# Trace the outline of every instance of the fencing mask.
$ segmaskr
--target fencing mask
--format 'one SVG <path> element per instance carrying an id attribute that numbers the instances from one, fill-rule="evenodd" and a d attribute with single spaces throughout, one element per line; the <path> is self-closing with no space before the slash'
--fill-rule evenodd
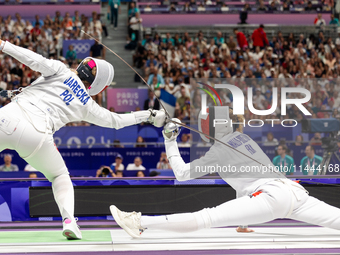
<path id="1" fill-rule="evenodd" d="M 107 88 L 111 83 L 113 79 L 114 75 L 114 69 L 111 64 L 104 60 L 88 57 L 83 60 L 76 69 L 78 73 L 79 78 L 88 82 L 92 85 L 89 88 L 89 95 L 93 96 L 98 94 Z M 96 73 L 95 77 L 92 73 L 92 69 L 96 66 Z"/>
<path id="2" fill-rule="evenodd" d="M 229 115 L 229 106 L 211 106 L 207 108 L 207 114 L 202 114 L 202 110 L 199 114 L 198 121 L 198 127 L 200 131 L 217 139 L 219 139 L 228 134 L 233 132 L 233 128 L 231 125 L 231 121 Z M 213 140 L 204 135 L 200 134 L 203 141 L 213 143 Z"/>

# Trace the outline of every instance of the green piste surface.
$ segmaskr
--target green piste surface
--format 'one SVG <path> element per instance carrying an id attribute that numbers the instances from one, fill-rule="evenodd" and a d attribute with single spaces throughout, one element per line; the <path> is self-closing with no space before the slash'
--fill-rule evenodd
<path id="1" fill-rule="evenodd" d="M 82 234 L 83 239 L 79 240 L 68 240 L 62 235 L 62 231 L 6 231 L 0 232 L 0 244 L 15 243 L 63 243 L 86 242 L 113 242 L 109 230 L 90 230 L 84 231 L 83 229 Z"/>

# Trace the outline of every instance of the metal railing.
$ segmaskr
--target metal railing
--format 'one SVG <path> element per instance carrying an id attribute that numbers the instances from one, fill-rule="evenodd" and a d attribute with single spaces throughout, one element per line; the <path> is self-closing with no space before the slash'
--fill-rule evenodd
<path id="1" fill-rule="evenodd" d="M 254 25 L 246 24 L 248 25 L 235 25 L 221 24 L 217 24 L 212 26 L 194 26 L 196 27 L 188 26 L 175 27 L 173 26 L 155 26 L 152 30 L 153 36 L 156 32 L 161 35 L 164 35 L 169 32 L 172 36 L 177 33 L 181 36 L 186 32 L 188 32 L 190 37 L 196 38 L 198 31 L 202 31 L 205 37 L 208 39 L 215 37 L 218 31 L 222 32 L 224 38 L 228 39 L 230 35 L 234 35 L 233 30 L 236 26 L 240 32 L 241 31 L 246 35 L 250 35 L 253 33 L 254 29 L 258 28 L 258 24 Z M 298 40 L 300 34 L 303 34 L 306 39 L 312 34 L 317 35 L 321 30 L 326 38 L 331 37 L 334 41 L 338 36 L 337 26 L 333 25 L 323 26 L 300 26 L 298 25 L 292 26 L 273 24 L 266 24 L 265 27 L 265 31 L 269 40 L 276 36 L 279 31 L 281 31 L 283 36 L 286 37 L 291 33 L 295 34 L 293 39 Z"/>

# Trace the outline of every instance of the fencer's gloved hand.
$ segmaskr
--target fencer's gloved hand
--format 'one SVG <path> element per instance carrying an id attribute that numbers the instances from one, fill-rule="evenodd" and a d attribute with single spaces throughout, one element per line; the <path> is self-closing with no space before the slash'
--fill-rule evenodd
<path id="1" fill-rule="evenodd" d="M 150 113 L 150 115 L 147 121 L 152 124 L 156 127 L 163 127 L 165 125 L 166 119 L 166 115 L 164 109 L 158 110 L 149 109 Z"/>
<path id="2" fill-rule="evenodd" d="M 181 126 L 170 121 L 164 127 L 162 133 L 165 140 L 166 141 L 175 141 L 180 133 L 181 129 Z M 170 119 L 176 122 L 181 123 L 180 119 L 175 118 Z"/>

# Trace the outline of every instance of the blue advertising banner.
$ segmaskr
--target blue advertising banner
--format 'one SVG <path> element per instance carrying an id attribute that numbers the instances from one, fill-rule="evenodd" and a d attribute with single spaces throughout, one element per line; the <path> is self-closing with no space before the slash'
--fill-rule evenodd
<path id="1" fill-rule="evenodd" d="M 54 136 L 56 145 L 60 148 L 107 148 L 112 146 L 114 140 L 118 139 L 122 143 L 135 143 L 138 136 L 142 136 L 145 140 L 145 142 L 163 142 L 162 129 L 160 128 L 156 128 L 151 125 L 134 125 L 118 130 L 93 126 L 65 127 L 56 132 Z M 246 127 L 244 133 L 250 136 L 254 140 L 258 142 L 265 142 L 268 133 L 271 132 L 276 139 L 284 139 L 287 141 L 294 141 L 297 135 L 302 135 L 305 142 L 308 141 L 312 138 L 314 134 L 302 134 L 300 124 L 296 127 L 290 129 L 279 126 L 272 128 L 268 125 L 265 124 L 263 127 L 253 128 Z M 193 141 L 200 142 L 200 138 L 199 134 L 192 132 L 191 133 L 193 137 Z M 181 134 L 190 132 L 188 129 L 182 128 Z M 124 147 L 133 147 L 133 144 Z M 192 127 L 197 129 L 197 126 L 191 125 Z"/>
<path id="2" fill-rule="evenodd" d="M 155 168 L 160 158 L 161 152 L 165 152 L 165 147 L 161 148 L 123 148 L 81 149 L 58 149 L 65 161 L 67 167 L 71 170 L 96 170 L 103 166 L 109 166 L 116 161 L 115 160 L 116 155 L 119 154 L 123 157 L 123 164 L 125 167 L 129 164 L 134 162 L 135 157 L 140 157 L 142 160 L 142 165 L 147 169 Z M 23 171 L 27 163 L 13 150 L 5 150 L 0 153 L 0 165 L 2 164 L 4 155 L 8 154 L 12 155 L 12 163 L 18 165 L 20 171 Z M 180 152 L 185 162 L 190 162 L 190 148 L 180 148 Z"/>
<path id="3" fill-rule="evenodd" d="M 147 148 L 101 148 L 79 149 L 71 148 L 73 149 L 59 149 L 68 169 L 74 171 L 71 173 L 75 176 L 86 176 L 89 170 L 92 170 L 90 176 L 94 176 L 97 169 L 104 165 L 109 166 L 115 162 L 116 155 L 119 154 L 123 157 L 123 164 L 125 167 L 129 164 L 134 162 L 135 157 L 141 157 L 143 166 L 147 169 L 154 169 L 160 159 L 161 152 L 165 152 L 165 147 L 149 147 Z M 193 147 L 191 148 L 179 148 L 184 161 L 189 162 L 204 155 L 209 148 L 210 147 Z M 8 154 L 12 155 L 12 163 L 18 165 L 20 171 L 23 171 L 27 163 L 14 151 L 10 150 L 5 150 L 0 153 L 0 165 L 2 164 L 4 155 Z M 292 145 L 288 147 L 296 165 L 300 165 L 301 160 L 305 155 L 306 157 L 305 150 L 306 145 L 300 146 Z M 277 146 L 260 146 L 266 155 L 272 160 L 277 155 L 276 152 Z M 321 146 L 314 146 L 316 155 L 323 156 L 324 150 Z M 333 164 L 340 164 L 340 163 L 334 155 L 330 163 Z M 4 174 L 11 174 L 9 173 L 0 173 L 0 177 Z M 340 155 L 338 151 L 336 155 Z M 149 171 L 145 173 L 148 175 Z"/>
<path id="4" fill-rule="evenodd" d="M 66 57 L 66 54 L 70 45 L 72 44 L 74 47 L 75 52 L 76 50 L 77 55 L 77 59 L 82 59 L 89 56 L 91 47 L 94 43 L 94 40 L 63 40 L 63 57 L 67 58 Z"/>
<path id="5" fill-rule="evenodd" d="M 94 126 L 64 127 L 55 133 L 54 138 L 56 144 L 58 148 L 108 148 L 113 146 L 114 140 L 118 140 L 122 143 L 130 143 L 130 145 L 125 145 L 125 147 L 133 147 L 133 145 L 136 141 L 138 136 L 142 136 L 146 142 L 163 142 L 162 129 L 160 128 L 156 128 L 151 125 L 134 125 L 118 130 L 109 128 L 105 128 Z"/>

